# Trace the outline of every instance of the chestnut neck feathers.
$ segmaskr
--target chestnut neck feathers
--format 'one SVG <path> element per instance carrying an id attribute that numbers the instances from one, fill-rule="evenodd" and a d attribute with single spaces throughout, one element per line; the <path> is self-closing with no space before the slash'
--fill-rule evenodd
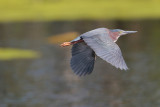
<path id="1" fill-rule="evenodd" d="M 120 33 L 119 32 L 115 32 L 109 31 L 109 35 L 114 42 L 116 42 L 120 36 Z"/>

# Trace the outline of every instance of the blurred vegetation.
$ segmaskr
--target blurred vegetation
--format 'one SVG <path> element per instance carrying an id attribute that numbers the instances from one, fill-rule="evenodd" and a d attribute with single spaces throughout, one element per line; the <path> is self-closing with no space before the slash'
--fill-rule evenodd
<path id="1" fill-rule="evenodd" d="M 17 59 L 21 59 L 28 58 L 26 59 L 31 58 L 37 58 L 41 55 L 40 54 L 34 51 L 30 50 L 25 50 L 10 48 L 0 48 L 0 60 L 10 60 Z"/>
<path id="2" fill-rule="evenodd" d="M 69 20 L 88 19 L 93 19 L 91 20 L 98 19 L 132 19 L 153 18 L 160 18 L 160 8 L 159 3 L 160 5 L 160 0 L 1 0 L 0 3 L 0 14 L 1 14 L 0 18 L 0 22 L 17 21 L 39 21 L 60 20 Z"/>

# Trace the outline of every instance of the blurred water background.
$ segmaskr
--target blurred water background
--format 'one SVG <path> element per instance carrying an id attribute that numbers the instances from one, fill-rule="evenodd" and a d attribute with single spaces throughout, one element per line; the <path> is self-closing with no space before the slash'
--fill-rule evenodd
<path id="1" fill-rule="evenodd" d="M 159 0 L 80 0 L 2 0 L 0 3 L 0 78 L 0 107 L 160 107 L 160 13 Z M 139 33 L 124 36 L 119 39 L 117 43 L 120 47 L 126 62 L 129 68 L 130 69 L 126 72 L 115 68 L 101 59 L 97 57 L 93 73 L 84 77 L 77 77 L 72 71 L 70 67 L 70 61 L 71 55 L 70 51 L 71 47 L 62 48 L 58 45 L 65 41 L 70 41 L 80 34 L 99 27 L 106 27 L 112 29 L 117 28 L 127 30 L 135 30 Z"/>

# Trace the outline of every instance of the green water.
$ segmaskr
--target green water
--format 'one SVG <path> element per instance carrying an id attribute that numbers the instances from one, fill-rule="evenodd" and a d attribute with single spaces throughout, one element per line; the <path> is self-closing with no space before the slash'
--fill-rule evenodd
<path id="1" fill-rule="evenodd" d="M 6 23 L 0 24 L 0 40 L 1 38 L 0 47 L 3 48 L 14 48 L 32 50 L 41 54 L 41 56 L 37 58 L 20 58 L 8 60 L 0 60 L 0 107 L 160 107 L 160 29 L 160 21 L 145 20 L 147 21 L 79 21 L 41 22 L 33 23 L 29 22 L 23 23 Z M 47 43 L 46 38 L 52 35 L 66 32 L 75 31 L 82 33 L 99 27 L 118 28 L 126 30 L 137 30 L 139 33 L 121 37 L 117 43 L 121 49 L 125 60 L 129 68 L 130 69 L 126 72 L 115 68 L 101 59 L 97 57 L 94 70 L 92 74 L 84 77 L 78 77 L 72 72 L 69 64 L 71 56 L 70 51 L 71 47 L 63 48 L 59 47 L 58 44 L 51 44 Z"/>

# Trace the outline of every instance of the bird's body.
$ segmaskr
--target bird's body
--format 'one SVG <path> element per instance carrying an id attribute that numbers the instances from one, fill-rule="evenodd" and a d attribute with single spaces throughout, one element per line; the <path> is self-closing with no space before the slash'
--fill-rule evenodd
<path id="1" fill-rule="evenodd" d="M 89 74 L 93 71 L 95 59 L 95 54 L 104 60 L 111 64 L 117 68 L 119 68 L 122 70 L 127 70 L 128 68 L 124 60 L 120 49 L 118 45 L 115 43 L 121 35 L 124 35 L 130 33 L 134 33 L 137 31 L 125 31 L 118 29 L 111 30 L 106 28 L 97 28 L 97 29 L 89 31 L 81 35 L 75 39 L 70 42 L 66 42 L 61 45 L 62 46 L 66 46 L 74 44 L 73 45 L 72 50 L 71 67 L 74 72 L 78 75 L 84 75 Z"/>

